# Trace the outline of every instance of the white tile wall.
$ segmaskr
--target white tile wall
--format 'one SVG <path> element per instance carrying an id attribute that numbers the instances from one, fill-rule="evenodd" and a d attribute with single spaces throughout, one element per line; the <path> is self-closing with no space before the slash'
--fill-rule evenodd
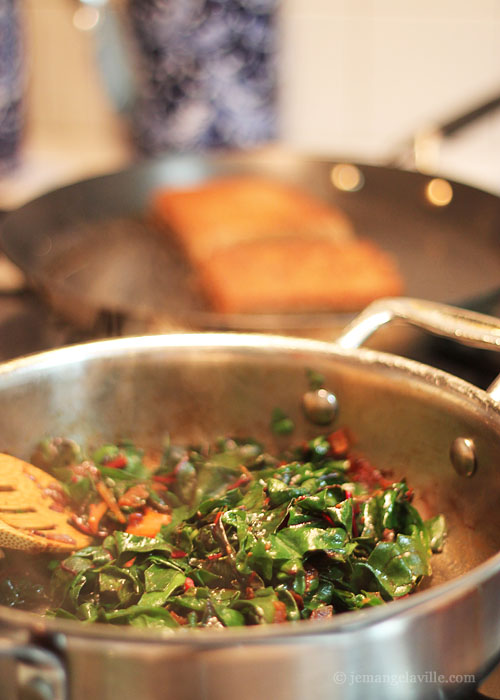
<path id="1" fill-rule="evenodd" d="M 494 94 L 500 94 L 500 2 L 494 0 L 325 0 L 284 0 L 282 15 L 282 130 L 285 141 L 305 150 L 364 159 L 382 160 L 405 139 L 419 129 L 447 118 Z M 495 156 L 490 149 L 492 142 L 496 147 L 496 160 L 500 161 L 499 115 L 489 121 L 490 135 L 483 136 L 479 160 L 492 160 Z M 483 167 L 493 167 L 489 161 Z"/>

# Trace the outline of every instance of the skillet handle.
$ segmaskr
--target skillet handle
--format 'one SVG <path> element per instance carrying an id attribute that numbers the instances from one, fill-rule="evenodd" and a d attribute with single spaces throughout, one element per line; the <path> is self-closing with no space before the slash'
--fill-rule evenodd
<path id="1" fill-rule="evenodd" d="M 65 669 L 61 661 L 54 653 L 35 644 L 10 644 L 9 640 L 0 638 L 0 659 L 11 659 L 18 665 L 18 688 L 24 697 L 43 700 L 67 700 L 67 682 Z"/>
<path id="2" fill-rule="evenodd" d="M 348 325 L 336 342 L 343 349 L 357 349 L 376 331 L 387 324 L 396 320 L 401 320 L 412 325 L 428 331 L 433 334 L 477 349 L 500 350 L 500 320 L 487 315 L 435 302 L 411 298 L 400 297 L 377 300 L 371 304 Z M 489 387 L 488 392 L 496 401 L 500 401 L 500 375 Z"/>

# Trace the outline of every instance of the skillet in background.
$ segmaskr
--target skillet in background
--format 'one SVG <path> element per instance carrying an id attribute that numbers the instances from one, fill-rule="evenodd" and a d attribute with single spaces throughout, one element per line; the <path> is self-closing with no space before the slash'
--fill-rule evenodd
<path id="1" fill-rule="evenodd" d="M 151 194 L 158 187 L 195 185 L 216 176 L 250 172 L 284 179 L 329 200 L 347 213 L 360 237 L 368 237 L 395 256 L 406 284 L 405 295 L 470 307 L 496 314 L 498 306 L 497 290 L 500 282 L 500 197 L 460 183 L 448 182 L 448 190 L 431 192 L 435 178 L 419 173 L 370 165 L 346 166 L 340 163 L 278 151 L 251 151 L 247 152 L 205 155 L 171 155 L 140 163 L 124 171 L 87 180 L 50 192 L 9 213 L 2 221 L 0 243 L 7 256 L 22 270 L 30 284 L 65 318 L 94 337 L 174 329 L 268 331 L 333 339 L 350 319 L 349 315 L 328 313 L 219 315 L 208 310 L 193 287 L 191 273 L 177 251 L 147 225 L 145 214 Z M 383 338 L 383 347 L 437 364 L 417 338 L 392 332 L 391 338 Z M 498 357 L 474 354 L 474 365 L 493 362 L 491 377 L 498 371 Z M 432 352 L 446 350 L 448 346 L 433 346 Z"/>

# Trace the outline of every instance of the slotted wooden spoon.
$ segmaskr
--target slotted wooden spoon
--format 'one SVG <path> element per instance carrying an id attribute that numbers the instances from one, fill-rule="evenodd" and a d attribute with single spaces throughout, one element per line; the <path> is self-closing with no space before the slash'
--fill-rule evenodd
<path id="1" fill-rule="evenodd" d="M 22 550 L 30 553 L 53 552 L 67 553 L 85 547 L 91 543 L 91 538 L 82 533 L 70 524 L 71 509 L 61 505 L 57 497 L 60 487 L 59 482 L 44 471 L 28 463 L 7 454 L 0 453 L 0 548 Z"/>

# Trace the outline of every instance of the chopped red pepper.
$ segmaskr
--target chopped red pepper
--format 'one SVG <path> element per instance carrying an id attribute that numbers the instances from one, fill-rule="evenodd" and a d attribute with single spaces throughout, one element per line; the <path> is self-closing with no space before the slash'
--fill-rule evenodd
<path id="1" fill-rule="evenodd" d="M 227 486 L 227 490 L 231 490 L 236 488 L 249 482 L 251 478 L 252 477 L 246 474 L 241 475 L 236 481 L 232 483 Z"/>
<path id="2" fill-rule="evenodd" d="M 395 532 L 393 529 L 385 528 L 384 529 L 382 535 L 382 540 L 387 542 L 391 542 L 394 541 L 396 534 L 395 536 Z"/>
<path id="3" fill-rule="evenodd" d="M 184 584 L 184 590 L 185 592 L 190 589 L 195 587 L 195 584 L 192 578 L 188 577 L 186 577 Z"/>
<path id="4" fill-rule="evenodd" d="M 287 612 L 285 602 L 277 600 L 279 601 L 273 601 L 273 605 L 275 609 L 275 615 L 274 613 L 273 623 L 281 623 L 287 621 Z"/>
<path id="5" fill-rule="evenodd" d="M 346 430 L 341 428 L 330 434 L 327 438 L 331 449 L 332 455 L 337 458 L 341 458 L 347 456 L 349 448 L 349 441 L 348 436 Z"/>
<path id="6" fill-rule="evenodd" d="M 380 471 L 373 466 L 366 458 L 354 458 L 351 462 L 347 472 L 352 481 L 364 483 L 366 486 L 371 487 L 381 485 L 384 479 Z"/>
<path id="7" fill-rule="evenodd" d="M 176 481 L 178 474 L 180 470 L 187 460 L 186 454 L 176 465 L 172 472 L 165 474 L 154 474 L 152 477 L 153 480 L 164 484 L 170 484 Z"/>
<path id="8" fill-rule="evenodd" d="M 210 560 L 215 560 L 220 558 L 223 556 L 224 556 L 222 552 L 218 552 L 214 553 L 207 555 L 207 559 Z"/>
<path id="9" fill-rule="evenodd" d="M 134 512 L 129 515 L 128 520 L 129 525 L 133 525 L 134 526 L 138 524 L 143 520 L 144 516 L 145 515 L 141 512 Z"/>
<path id="10" fill-rule="evenodd" d="M 129 517 L 128 524 L 126 530 L 127 533 L 139 536 L 155 538 L 162 526 L 171 522 L 171 515 L 168 513 L 161 513 L 150 508 L 146 508 L 142 514 L 136 513 L 132 513 Z M 140 514 L 140 518 L 136 517 Z"/>
<path id="11" fill-rule="evenodd" d="M 167 474 L 163 475 L 153 475 L 152 479 L 157 482 L 164 484 L 168 484 L 173 483 L 176 479 L 176 475 L 174 474 Z"/>
<path id="12" fill-rule="evenodd" d="M 119 454 L 117 456 L 104 461 L 104 466 L 110 468 L 114 468 L 118 469 L 123 468 L 127 465 L 128 461 L 125 455 Z"/>
<path id="13" fill-rule="evenodd" d="M 175 559 L 180 558 L 187 556 L 187 553 L 181 550 L 173 550 L 171 553 L 171 557 Z"/>
<path id="14" fill-rule="evenodd" d="M 151 489 L 156 493 L 162 493 L 169 490 L 166 484 L 159 482 L 155 482 L 151 484 Z"/>
<path id="15" fill-rule="evenodd" d="M 188 621 L 187 618 L 184 617 L 172 610 L 169 610 L 169 612 L 172 617 L 178 624 L 182 625 L 186 625 Z"/>

